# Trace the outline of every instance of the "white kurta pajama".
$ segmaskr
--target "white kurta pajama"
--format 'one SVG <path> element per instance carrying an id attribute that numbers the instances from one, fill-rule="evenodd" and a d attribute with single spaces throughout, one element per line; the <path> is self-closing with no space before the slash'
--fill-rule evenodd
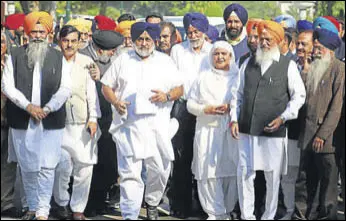
<path id="1" fill-rule="evenodd" d="M 233 99 L 236 94 L 239 82 L 239 78 L 238 69 L 234 63 L 230 72 L 222 71 L 211 68 L 208 70 L 201 72 L 199 76 L 191 88 L 187 105 L 189 112 L 197 116 L 196 131 L 194 141 L 194 146 L 192 166 L 192 171 L 197 181 L 199 198 L 203 209 L 208 215 L 210 219 L 224 219 L 229 218 L 230 211 L 232 211 L 237 200 L 237 186 L 236 182 L 238 154 L 237 149 L 236 142 L 231 139 L 229 126 L 230 118 L 229 114 L 221 115 L 205 115 L 204 108 L 208 105 L 215 105 L 230 104 L 234 109 L 236 105 Z M 234 55 L 233 51 L 231 48 L 233 57 Z"/>
<path id="2" fill-rule="evenodd" d="M 120 178 L 120 187 L 121 193 L 120 208 L 124 219 L 137 219 L 140 211 L 144 188 L 144 184 L 141 177 L 142 167 L 144 166 L 147 174 L 146 179 L 146 183 L 145 202 L 152 206 L 158 206 L 164 192 L 171 168 L 171 163 L 174 159 L 174 154 L 171 142 L 171 136 L 169 132 L 170 114 L 172 106 L 172 102 L 153 104 L 148 99 L 155 94 L 151 90 L 155 89 L 160 90 L 166 93 L 175 87 L 182 85 L 181 76 L 171 58 L 164 54 L 156 51 L 145 60 L 142 60 L 132 49 L 131 51 L 122 53 L 113 63 L 101 80 L 103 84 L 114 89 L 117 98 L 131 103 L 127 107 L 127 113 L 121 117 L 113 107 L 114 116 L 110 131 L 117 145 L 118 167 Z"/>
<path id="3" fill-rule="evenodd" d="M 183 42 L 172 47 L 171 53 L 171 57 L 177 66 L 179 71 L 184 72 L 184 94 L 183 98 L 186 100 L 192 85 L 197 78 L 200 72 L 206 69 L 210 66 L 208 64 L 209 60 L 209 53 L 213 45 L 208 42 L 204 41 L 203 45 L 200 52 L 198 53 L 192 49 L 188 40 Z"/>
<path id="4" fill-rule="evenodd" d="M 10 132 L 12 136 L 13 146 L 16 156 L 11 158 L 16 158 L 21 169 L 24 188 L 27 201 L 30 211 L 36 211 L 36 217 L 40 216 L 49 217 L 50 201 L 52 194 L 54 178 L 54 170 L 60 159 L 61 151 L 61 146 L 63 135 L 63 129 L 51 130 L 44 130 L 42 122 L 37 123 L 30 117 L 28 130 L 23 130 L 10 128 Z M 39 63 L 36 63 L 33 71 L 32 94 L 31 102 L 26 99 L 23 93 L 16 89 L 14 81 L 14 77 L 12 60 L 10 57 L 7 61 L 3 77 L 2 86 L 2 90 L 7 97 L 13 101 L 16 105 L 25 110 L 30 103 L 41 107 L 41 71 Z M 62 69 L 62 75 L 60 87 L 45 106 L 49 107 L 52 112 L 58 111 L 70 95 L 70 70 L 68 65 L 63 60 Z"/>
<path id="5" fill-rule="evenodd" d="M 87 204 L 92 176 L 93 169 L 93 165 L 97 163 L 97 141 L 101 134 L 99 128 L 94 138 L 92 138 L 87 130 L 87 123 L 92 122 L 97 123 L 97 118 L 101 118 L 101 114 L 96 87 L 94 82 L 85 66 L 93 62 L 89 57 L 77 53 L 74 60 L 66 63 L 71 64 L 72 93 L 71 97 L 68 101 L 70 105 L 66 105 L 67 116 L 62 145 L 62 157 L 56 169 L 56 178 L 54 184 L 54 198 L 56 203 L 60 206 L 66 206 L 70 203 L 70 207 L 73 212 L 83 213 Z M 68 192 L 69 184 L 71 174 L 74 178 L 71 198 Z M 72 97 L 79 97 L 78 100 L 83 99 L 82 103 L 84 103 L 85 107 L 81 104 L 72 99 Z M 84 113 L 86 115 L 81 117 Z"/>
<path id="6" fill-rule="evenodd" d="M 239 148 L 238 181 L 239 202 L 242 213 L 242 219 L 251 220 L 256 219 L 254 215 L 254 188 L 253 184 L 255 177 L 255 170 L 264 170 L 266 181 L 266 200 L 265 211 L 261 219 L 263 220 L 274 219 L 277 208 L 280 179 L 281 174 L 286 174 L 287 170 L 287 138 L 275 138 L 254 136 L 240 133 Z M 297 118 L 299 109 L 305 103 L 305 87 L 295 63 L 291 61 L 288 68 L 288 84 L 290 99 L 286 109 L 281 115 L 287 120 L 291 120 Z M 243 92 L 245 77 L 245 70 L 251 57 L 242 64 L 240 71 L 240 84 L 237 95 L 237 111 L 233 112 L 232 121 L 237 122 L 243 98 Z M 269 61 L 261 64 L 261 74 L 263 75 L 271 65 L 273 61 Z M 278 62 L 281 56 L 278 52 L 273 59 Z"/>

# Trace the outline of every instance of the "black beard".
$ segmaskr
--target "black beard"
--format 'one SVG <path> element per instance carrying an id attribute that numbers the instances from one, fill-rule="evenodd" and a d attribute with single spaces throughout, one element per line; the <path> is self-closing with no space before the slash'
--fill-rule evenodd
<path id="1" fill-rule="evenodd" d="M 252 54 L 255 54 L 257 49 L 257 45 L 255 46 L 248 44 L 247 45 Z"/>
<path id="2" fill-rule="evenodd" d="M 226 29 L 226 33 L 229 38 L 231 39 L 235 39 L 239 37 L 242 31 L 242 27 L 240 30 L 234 29 Z M 232 32 L 233 30 L 237 30 L 237 31 L 236 33 Z"/>

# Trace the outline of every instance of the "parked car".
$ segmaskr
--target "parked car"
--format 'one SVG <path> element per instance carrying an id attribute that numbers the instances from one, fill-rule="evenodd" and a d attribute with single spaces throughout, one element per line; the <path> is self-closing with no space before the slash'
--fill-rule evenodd
<path id="1" fill-rule="evenodd" d="M 176 27 L 180 33 L 182 37 L 183 41 L 186 40 L 186 35 L 183 23 L 183 16 L 164 16 L 164 20 L 167 21 L 172 22 Z M 218 30 L 220 35 L 222 31 L 225 27 L 225 23 L 224 22 L 223 17 L 208 17 L 209 24 L 215 26 Z M 145 21 L 145 18 L 141 18 L 137 20 L 140 21 Z"/>

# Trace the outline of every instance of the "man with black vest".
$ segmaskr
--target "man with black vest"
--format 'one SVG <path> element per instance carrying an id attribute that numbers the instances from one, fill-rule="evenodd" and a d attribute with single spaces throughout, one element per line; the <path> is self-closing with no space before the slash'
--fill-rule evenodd
<path id="1" fill-rule="evenodd" d="M 286 158 L 286 147 L 287 143 L 285 121 L 296 118 L 300 107 L 304 104 L 305 98 L 305 88 L 295 63 L 279 53 L 278 45 L 284 38 L 284 30 L 279 24 L 272 21 L 264 21 L 259 24 L 258 30 L 260 39 L 260 46 L 256 52 L 256 56 L 252 56 L 247 59 L 242 66 L 240 72 L 241 81 L 237 96 L 237 106 L 236 111 L 231 112 L 231 127 L 232 135 L 235 139 L 239 139 L 238 189 L 240 206 L 242 214 L 242 219 L 255 219 L 254 213 L 254 181 L 256 174 L 256 170 L 263 170 L 265 175 L 267 189 L 265 211 L 261 218 L 263 220 L 269 220 L 274 218 L 277 209 L 280 180 L 281 173 L 284 173 L 287 165 Z"/>
<path id="2" fill-rule="evenodd" d="M 7 117 L 14 149 L 21 171 L 25 194 L 29 208 L 29 210 L 24 219 L 32 219 L 36 216 L 37 219 L 48 219 L 54 179 L 54 171 L 60 159 L 61 151 L 61 145 L 65 123 L 66 114 L 64 104 L 71 94 L 70 85 L 70 69 L 63 61 L 63 55 L 58 51 L 48 46 L 47 37 L 48 33 L 52 31 L 53 19 L 47 12 L 32 12 L 25 17 L 24 24 L 24 29 L 30 40 L 29 45 L 14 49 L 6 64 L 2 81 L 2 91 L 7 97 Z"/>
<path id="3" fill-rule="evenodd" d="M 106 211 L 106 203 L 107 193 L 111 190 L 111 186 L 117 183 L 118 176 L 116 146 L 111 135 L 108 131 L 112 121 L 112 111 L 110 103 L 107 102 L 104 97 L 101 90 L 102 86 L 100 79 L 111 65 L 111 58 L 116 51 L 116 48 L 123 43 L 123 37 L 118 32 L 107 30 L 96 30 L 92 36 L 92 40 L 86 48 L 80 50 L 80 53 L 89 56 L 96 64 L 99 70 L 98 74 L 94 67 L 91 67 L 92 77 L 96 81 L 96 85 L 102 117 L 97 121 L 102 134 L 98 142 L 98 163 L 94 166 L 90 192 L 89 196 L 89 200 L 86 208 L 85 215 L 89 217 L 104 214 Z M 120 191 L 117 186 L 116 192 Z"/>

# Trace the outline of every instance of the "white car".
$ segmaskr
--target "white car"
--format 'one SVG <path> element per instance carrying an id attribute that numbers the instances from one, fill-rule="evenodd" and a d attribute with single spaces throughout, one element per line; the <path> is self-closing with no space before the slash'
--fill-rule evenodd
<path id="1" fill-rule="evenodd" d="M 180 33 L 182 37 L 183 41 L 186 40 L 186 35 L 183 22 L 183 16 L 164 16 L 164 21 L 168 21 L 173 23 Z M 207 17 L 210 25 L 214 26 L 218 29 L 219 33 L 219 37 L 224 27 L 225 29 L 225 23 L 223 17 Z M 145 18 L 141 18 L 137 20 L 140 21 L 145 21 Z"/>

